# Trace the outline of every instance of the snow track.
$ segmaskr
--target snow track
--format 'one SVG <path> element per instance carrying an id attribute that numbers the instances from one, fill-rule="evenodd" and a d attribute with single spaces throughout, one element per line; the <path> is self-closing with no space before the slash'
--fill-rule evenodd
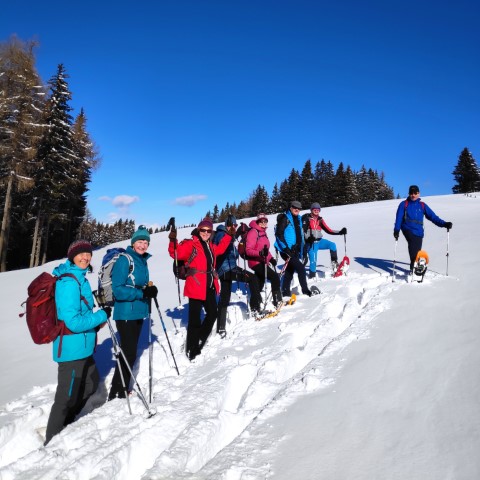
<path id="1" fill-rule="evenodd" d="M 229 307 L 228 337 L 223 340 L 213 335 L 201 355 L 191 364 L 182 352 L 185 330 L 180 328 L 180 334 L 170 336 L 181 375 L 177 376 L 170 361 L 166 361 L 163 331 L 158 334 L 162 348 L 157 343 L 154 348 L 154 406 L 158 413 L 150 419 L 144 419 L 144 409 L 139 399 L 133 396 L 131 402 L 134 414 L 130 417 L 124 399 L 103 404 L 105 389 L 93 398 L 87 408 L 87 414 L 68 427 L 45 448 L 40 433 L 46 424 L 56 385 L 37 388 L 17 401 L 9 403 L 0 412 L 0 478 L 4 480 L 15 479 L 105 479 L 258 478 L 259 470 L 267 477 L 270 472 L 268 464 L 258 466 L 254 452 L 272 449 L 262 434 L 270 418 L 299 396 L 322 388 L 334 382 L 342 366 L 330 361 L 331 353 L 340 351 L 353 341 L 367 336 L 372 320 L 389 307 L 389 296 L 393 290 L 401 288 L 428 288 L 428 284 L 443 277 L 427 276 L 423 285 L 410 285 L 402 281 L 392 282 L 389 275 L 352 273 L 347 277 L 324 280 L 319 284 L 322 294 L 309 298 L 299 295 L 295 305 L 284 308 L 277 317 L 259 322 L 245 318 L 244 309 L 238 303 Z M 145 394 L 148 386 L 148 350 L 141 356 L 138 380 Z M 111 372 L 104 382 L 109 386 Z M 239 451 L 244 452 L 240 463 Z"/>

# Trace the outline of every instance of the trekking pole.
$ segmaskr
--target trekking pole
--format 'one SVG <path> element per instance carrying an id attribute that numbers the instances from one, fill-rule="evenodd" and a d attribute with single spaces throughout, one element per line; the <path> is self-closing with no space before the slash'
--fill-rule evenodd
<path id="1" fill-rule="evenodd" d="M 152 401 L 153 379 L 153 353 L 152 332 L 152 328 L 151 305 L 151 299 L 149 299 L 149 332 L 148 336 L 149 344 L 149 402 L 151 405 Z"/>
<path id="2" fill-rule="evenodd" d="M 117 367 L 119 370 L 123 389 L 124 389 L 126 401 L 127 401 L 128 409 L 131 416 L 132 412 L 129 397 L 127 386 L 126 387 L 123 371 L 121 364 L 120 357 L 120 352 L 121 350 L 116 337 L 115 333 L 111 324 L 110 319 L 107 319 L 107 323 L 109 328 L 112 341 L 114 350 L 114 354 L 116 361 Z"/>
<path id="3" fill-rule="evenodd" d="M 154 297 L 154 300 L 163 328 L 165 334 L 170 350 L 174 363 L 177 374 L 180 375 L 175 358 L 173 351 L 167 332 L 164 321 L 163 320 L 163 316 L 162 316 L 158 301 L 156 297 Z"/>
<path id="4" fill-rule="evenodd" d="M 396 238 L 395 242 L 394 253 L 393 265 L 392 274 L 392 282 L 395 282 L 395 275 L 396 261 L 396 257 L 397 245 L 398 241 Z"/>
<path id="5" fill-rule="evenodd" d="M 446 276 L 448 276 L 449 258 L 449 229 L 447 229 L 447 245 L 446 262 Z"/>
<path id="6" fill-rule="evenodd" d="M 173 241 L 174 243 L 174 259 L 176 275 L 175 276 L 177 285 L 178 297 L 179 304 L 178 307 L 179 309 L 183 309 L 183 307 L 181 303 L 180 282 L 180 281 L 178 277 L 178 266 L 177 245 L 177 241 L 176 237 Z M 171 217 L 168 223 L 167 222 L 167 227 L 166 231 L 170 231 L 170 229 L 175 230 L 175 217 Z M 176 325 L 175 328 L 176 330 Z"/>
<path id="7" fill-rule="evenodd" d="M 344 246 L 345 256 L 347 256 L 347 247 L 346 238 L 346 234 L 342 235 L 344 236 Z"/>
<path id="8" fill-rule="evenodd" d="M 137 393 L 143 404 L 148 414 L 148 419 L 157 413 L 155 409 L 151 409 L 148 404 L 137 380 L 126 358 L 124 353 L 119 344 L 114 331 L 113 327 L 109 318 L 107 318 L 107 322 L 110 332 L 114 349 L 114 353 L 119 370 L 122 383 L 124 389 L 130 415 L 132 414 L 128 392 L 124 377 L 120 360 L 120 355 L 122 358 L 124 363 L 132 378 L 137 391 Z M 93 294 L 99 306 L 102 307 L 106 306 L 96 291 L 93 292 Z"/>

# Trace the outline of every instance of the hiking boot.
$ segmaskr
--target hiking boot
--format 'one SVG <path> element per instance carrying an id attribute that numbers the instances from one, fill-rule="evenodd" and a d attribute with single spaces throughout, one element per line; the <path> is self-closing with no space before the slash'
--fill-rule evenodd
<path id="1" fill-rule="evenodd" d="M 336 261 L 332 261 L 332 270 L 334 274 L 337 271 L 338 267 L 338 262 Z"/>
<path id="2" fill-rule="evenodd" d="M 221 339 L 225 339 L 226 337 L 226 331 L 224 330 L 220 330 L 216 333 L 219 335 Z"/>
<path id="3" fill-rule="evenodd" d="M 308 278 L 311 279 L 315 279 L 316 277 L 316 272 L 311 272 L 310 270 Z"/>
<path id="4" fill-rule="evenodd" d="M 309 290 L 302 290 L 302 292 L 303 294 L 308 296 L 309 297 L 313 296 L 312 295 L 312 292 Z"/>

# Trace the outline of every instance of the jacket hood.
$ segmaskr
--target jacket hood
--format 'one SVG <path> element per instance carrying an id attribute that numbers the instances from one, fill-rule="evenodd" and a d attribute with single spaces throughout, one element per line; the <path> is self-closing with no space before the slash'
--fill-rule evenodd
<path id="1" fill-rule="evenodd" d="M 249 228 L 250 227 L 260 232 L 264 232 L 265 230 L 264 228 L 257 224 L 256 220 L 252 220 L 249 224 Z"/>

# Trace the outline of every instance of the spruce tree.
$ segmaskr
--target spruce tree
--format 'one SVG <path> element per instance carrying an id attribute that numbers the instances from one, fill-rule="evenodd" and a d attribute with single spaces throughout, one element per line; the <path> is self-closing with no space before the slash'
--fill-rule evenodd
<path id="1" fill-rule="evenodd" d="M 315 199 L 314 184 L 314 177 L 312 171 L 311 161 L 309 158 L 305 163 L 304 167 L 300 175 L 298 199 L 301 203 L 303 208 L 309 208 L 312 203 L 317 200 Z"/>
<path id="2" fill-rule="evenodd" d="M 471 152 L 465 147 L 460 154 L 458 160 L 456 167 L 452 173 L 454 176 L 456 183 L 452 189 L 453 193 L 468 193 L 478 191 L 480 191 L 480 172 L 477 164 Z"/>

